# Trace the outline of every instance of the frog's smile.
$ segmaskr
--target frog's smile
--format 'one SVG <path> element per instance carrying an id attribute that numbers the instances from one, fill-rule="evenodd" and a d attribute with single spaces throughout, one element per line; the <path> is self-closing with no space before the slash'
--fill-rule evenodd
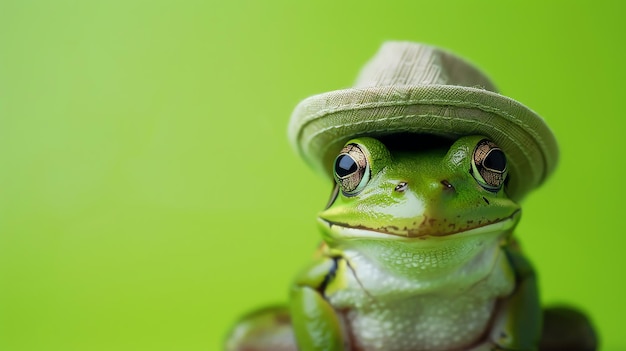
<path id="1" fill-rule="evenodd" d="M 464 237 L 492 233 L 503 233 L 509 231 L 515 227 L 522 211 L 517 208 L 512 214 L 507 217 L 486 222 L 472 227 L 462 228 L 455 230 L 441 232 L 419 231 L 420 226 L 416 228 L 399 228 L 392 225 L 375 228 L 370 228 L 363 226 L 353 226 L 343 223 L 331 221 L 318 217 L 318 221 L 329 229 L 329 231 L 339 238 L 346 239 L 369 238 L 374 239 L 426 239 L 430 237 Z M 428 222 L 426 218 L 421 223 Z"/>

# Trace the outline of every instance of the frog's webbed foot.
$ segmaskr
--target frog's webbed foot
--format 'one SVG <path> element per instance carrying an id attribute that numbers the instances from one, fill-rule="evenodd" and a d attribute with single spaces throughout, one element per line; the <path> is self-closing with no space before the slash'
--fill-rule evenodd
<path id="1" fill-rule="evenodd" d="M 294 335 L 288 308 L 285 306 L 278 306 L 263 309 L 252 313 L 242 318 L 231 331 L 226 340 L 225 349 L 227 351 L 297 351 L 298 349 L 295 342 Z"/>
<path id="2" fill-rule="evenodd" d="M 552 307 L 544 309 L 543 314 L 543 327 L 539 350 L 542 351 L 593 351 L 597 349 L 598 342 L 596 333 L 589 319 L 582 313 L 574 309 L 566 307 Z"/>

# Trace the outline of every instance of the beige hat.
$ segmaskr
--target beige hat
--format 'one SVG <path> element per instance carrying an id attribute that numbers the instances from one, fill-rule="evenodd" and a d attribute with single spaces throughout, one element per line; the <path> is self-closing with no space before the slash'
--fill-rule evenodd
<path id="1" fill-rule="evenodd" d="M 506 190 L 511 198 L 519 201 L 532 189 L 540 185 L 554 169 L 558 159 L 558 149 L 554 136 L 541 117 L 521 103 L 497 93 L 495 88 L 485 75 L 467 62 L 452 54 L 435 47 L 407 42 L 387 42 L 362 70 L 353 88 L 328 92 L 307 98 L 298 105 L 292 115 L 288 131 L 290 140 L 297 151 L 313 168 L 332 178 L 332 162 L 346 141 L 357 136 L 380 136 L 406 132 L 437 135 L 452 138 L 468 135 L 483 135 L 491 139 L 501 147 L 507 155 L 510 177 Z"/>

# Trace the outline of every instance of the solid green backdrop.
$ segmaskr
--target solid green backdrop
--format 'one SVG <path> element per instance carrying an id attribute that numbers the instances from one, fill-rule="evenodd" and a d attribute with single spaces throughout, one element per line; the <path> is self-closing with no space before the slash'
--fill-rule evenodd
<path id="1" fill-rule="evenodd" d="M 350 86 L 362 64 L 388 39 L 419 41 L 445 47 L 472 61 L 488 73 L 504 93 L 542 114 L 556 134 L 561 147 L 561 163 L 552 178 L 523 202 L 524 214 L 517 232 L 524 248 L 538 268 L 544 301 L 573 303 L 589 312 L 599 329 L 604 350 L 626 350 L 626 334 L 622 330 L 625 254 L 623 162 L 626 142 L 622 109 L 626 56 L 623 51 L 624 9 L 620 2 L 487 2 L 381 1 L 377 2 L 291 1 L 41 1 L 3 0 L 0 11 L 0 351 L 59 350 L 219 350 L 224 334 L 239 315 L 262 305 L 285 301 L 291 278 L 305 264 L 319 241 L 314 214 L 324 206 L 331 185 L 311 172 L 291 150 L 286 138 L 286 125 L 295 103 L 309 95 Z"/>

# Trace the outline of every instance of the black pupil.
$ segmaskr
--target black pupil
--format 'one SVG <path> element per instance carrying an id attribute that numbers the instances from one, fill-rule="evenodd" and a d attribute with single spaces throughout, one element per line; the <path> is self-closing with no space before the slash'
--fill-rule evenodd
<path id="1" fill-rule="evenodd" d="M 335 171 L 338 177 L 344 177 L 353 173 L 357 171 L 358 167 L 357 163 L 350 155 L 344 154 L 345 155 L 340 155 L 337 159 L 335 163 Z"/>
<path id="2" fill-rule="evenodd" d="M 484 160 L 483 163 L 484 167 L 489 169 L 498 171 L 503 172 L 506 167 L 506 159 L 504 154 L 501 150 L 495 149 L 490 152 Z"/>

